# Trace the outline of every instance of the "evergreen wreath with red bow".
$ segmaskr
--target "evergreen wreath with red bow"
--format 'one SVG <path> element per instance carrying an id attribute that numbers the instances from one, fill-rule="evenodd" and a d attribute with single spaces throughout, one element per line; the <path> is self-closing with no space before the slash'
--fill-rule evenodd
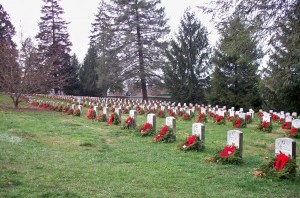
<path id="1" fill-rule="evenodd" d="M 166 125 L 164 125 L 161 130 L 159 134 L 155 137 L 154 141 L 156 142 L 160 142 L 169 143 L 174 142 L 176 140 L 176 136 L 174 136 L 173 131 L 174 130 Z"/>
<path id="2" fill-rule="evenodd" d="M 296 167 L 297 169 L 296 161 L 295 159 L 291 159 L 290 157 L 283 153 L 279 153 L 265 164 L 261 165 L 261 167 L 255 170 L 254 174 L 255 176 L 272 178 L 275 179 L 289 179 L 294 180 L 296 176 Z"/>
<path id="3" fill-rule="evenodd" d="M 272 132 L 272 126 L 271 122 L 262 121 L 262 119 L 257 128 L 257 129 L 265 132 L 270 133 Z"/>
<path id="4" fill-rule="evenodd" d="M 300 138 L 300 128 L 297 128 L 293 127 L 293 128 L 290 129 L 292 130 L 287 131 L 286 134 L 288 137 Z"/>
<path id="5" fill-rule="evenodd" d="M 222 164 L 240 164 L 243 162 L 240 154 L 240 150 L 234 145 L 226 145 L 224 149 L 220 150 L 218 150 L 212 160 L 214 162 Z"/>
<path id="6" fill-rule="evenodd" d="M 194 150 L 198 152 L 203 151 L 205 148 L 204 141 L 200 140 L 198 136 L 196 135 L 191 135 L 193 136 L 189 136 L 185 142 L 186 143 L 181 144 L 180 147 L 181 150 L 186 151 L 190 150 Z"/>
<path id="7" fill-rule="evenodd" d="M 137 132 L 136 130 L 137 135 L 146 136 L 152 136 L 156 133 L 155 132 L 152 125 L 150 124 L 152 123 L 146 122 L 145 124 L 139 127 L 137 127 Z"/>
<path id="8" fill-rule="evenodd" d="M 135 119 L 130 116 L 126 119 L 126 120 L 123 126 L 123 129 L 135 129 L 136 125 Z"/>

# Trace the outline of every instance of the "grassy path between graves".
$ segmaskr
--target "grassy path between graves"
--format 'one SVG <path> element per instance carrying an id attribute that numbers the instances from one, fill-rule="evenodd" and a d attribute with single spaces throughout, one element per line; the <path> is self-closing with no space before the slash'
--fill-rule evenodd
<path id="1" fill-rule="evenodd" d="M 139 137 L 131 130 L 124 130 L 119 126 L 106 126 L 106 123 L 94 122 L 86 119 L 86 113 L 81 117 L 68 116 L 59 112 L 49 111 L 16 111 L 3 107 L 11 107 L 10 100 L 7 96 L 0 95 L 0 138 L 0 197 L 124 197 L 170 197 L 174 198 L 191 197 L 231 197 L 271 197 L 300 197 L 300 177 L 298 168 L 297 179 L 293 181 L 276 181 L 264 178 L 257 178 L 252 175 L 253 169 L 258 167 L 266 161 L 266 157 L 274 156 L 274 139 L 285 136 L 279 125 L 275 125 L 273 132 L 269 134 L 255 130 L 259 119 L 245 129 L 241 129 L 244 134 L 244 163 L 240 165 L 222 165 L 206 162 L 206 158 L 214 155 L 215 151 L 223 148 L 226 143 L 226 131 L 232 129 L 230 124 L 219 126 L 209 121 L 206 125 L 206 150 L 200 153 L 196 152 L 183 152 L 177 148 L 183 143 L 191 132 L 192 121 L 184 121 L 179 118 L 177 120 L 177 141 L 171 144 L 153 143 L 153 137 Z M 146 115 L 138 115 L 138 126 L 146 121 Z M 297 139 L 297 164 L 299 164 L 300 141 Z M 165 119 L 157 118 L 158 131 L 164 123 Z M 34 108 L 27 105 L 22 103 L 21 108 Z M 128 115 L 123 115 L 121 119 L 125 120 Z"/>

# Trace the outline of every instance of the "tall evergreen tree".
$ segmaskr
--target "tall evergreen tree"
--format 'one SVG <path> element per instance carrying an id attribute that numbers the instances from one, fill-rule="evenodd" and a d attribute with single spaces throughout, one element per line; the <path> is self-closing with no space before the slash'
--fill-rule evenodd
<path id="1" fill-rule="evenodd" d="M 79 76 L 80 64 L 76 55 L 77 54 L 73 54 L 71 57 L 70 65 L 69 70 L 70 78 L 68 78 L 67 82 L 68 82 L 66 86 L 64 88 L 64 93 L 70 95 L 80 95 L 80 91 Z"/>
<path id="2" fill-rule="evenodd" d="M 97 63 L 97 50 L 92 46 L 91 45 L 84 59 L 84 61 L 81 68 L 80 67 L 79 75 L 80 83 L 81 95 L 97 96 L 101 96 L 102 90 L 98 90 L 100 89 L 97 87 L 98 74 L 94 71 L 96 71 Z"/>
<path id="3" fill-rule="evenodd" d="M 194 13 L 187 9 L 184 14 L 183 18 L 180 23 L 179 32 L 175 39 L 171 40 L 169 49 L 166 53 L 169 61 L 164 68 L 164 78 L 167 89 L 169 90 L 174 100 L 182 102 L 191 102 L 195 103 L 204 101 L 204 92 L 208 86 L 208 70 L 209 65 L 208 63 L 210 50 L 208 40 L 208 33 L 205 27 L 196 18 Z"/>
<path id="4" fill-rule="evenodd" d="M 96 86 L 103 92 L 99 93 L 103 96 L 107 95 L 108 90 L 113 91 L 120 90 L 122 87 L 123 78 L 121 74 L 122 70 L 120 67 L 120 63 L 118 58 L 118 54 L 120 49 L 118 42 L 118 37 L 111 12 L 111 6 L 108 1 L 101 0 L 98 9 L 94 23 L 92 23 L 92 29 L 90 39 L 90 45 L 93 45 L 95 50 L 97 51 L 97 59 L 94 72 L 98 75 Z"/>
<path id="5" fill-rule="evenodd" d="M 264 82 L 262 90 L 263 95 L 264 93 L 264 98 L 268 107 L 278 111 L 282 110 L 287 111 L 299 111 L 300 107 L 300 38 L 300 1 L 295 6 L 288 14 L 287 20 L 277 22 L 280 27 L 281 31 L 277 33 L 275 38 L 276 42 L 272 42 L 274 49 L 272 54 L 268 65 L 269 67 L 266 73 L 266 77 L 263 82 Z"/>
<path id="6" fill-rule="evenodd" d="M 285 20 L 289 13 L 291 9 L 293 9 L 298 2 L 298 0 L 249 0 L 245 1 L 229 0 L 224 1 L 218 0 L 211 0 L 208 7 L 202 7 L 205 11 L 212 14 L 214 20 L 217 24 L 217 28 L 222 28 L 230 23 L 230 19 L 232 15 L 237 14 L 250 26 L 255 28 L 256 32 L 263 40 L 267 44 L 269 40 L 277 39 L 269 35 L 274 35 L 275 32 L 280 32 L 281 24 L 275 22 Z"/>
<path id="7" fill-rule="evenodd" d="M 247 108 L 257 108 L 261 106 L 261 101 L 258 92 L 259 80 L 258 71 L 259 61 L 262 56 L 262 54 L 258 47 L 257 41 L 252 36 L 250 29 L 242 22 L 238 16 L 234 16 L 229 24 L 221 32 L 221 39 L 218 45 L 212 60 L 212 62 L 215 67 L 211 84 L 211 91 L 209 95 L 209 101 L 213 104 L 217 104 L 224 105 Z"/>
<path id="8" fill-rule="evenodd" d="M 70 59 L 71 43 L 69 39 L 69 35 L 67 29 L 67 23 L 62 17 L 64 11 L 62 7 L 57 3 L 61 0 L 43 0 L 44 4 L 41 10 L 42 15 L 41 20 L 39 24 L 39 32 L 36 37 L 38 41 L 38 46 L 40 53 L 41 63 L 47 59 L 51 59 L 53 63 L 53 68 L 49 71 L 53 77 L 53 87 L 56 93 L 64 87 L 67 83 L 70 76 L 69 70 L 70 68 Z"/>
<path id="9" fill-rule="evenodd" d="M 0 3 L 0 42 L 5 42 L 12 47 L 16 47 L 16 46 L 12 39 L 16 32 L 14 27 L 10 21 L 10 18 L 8 14 L 4 9 L 2 5 Z"/>
<path id="10" fill-rule="evenodd" d="M 164 61 L 163 50 L 166 46 L 162 39 L 169 33 L 169 29 L 165 15 L 164 9 L 161 5 L 161 0 L 112 0 L 114 7 L 114 14 L 116 17 L 115 23 L 118 33 L 118 37 L 122 50 L 118 56 L 122 64 L 122 74 L 125 79 L 134 79 L 140 81 L 143 99 L 148 100 L 147 83 L 151 83 L 151 79 L 155 77 L 160 77 L 157 73 Z"/>

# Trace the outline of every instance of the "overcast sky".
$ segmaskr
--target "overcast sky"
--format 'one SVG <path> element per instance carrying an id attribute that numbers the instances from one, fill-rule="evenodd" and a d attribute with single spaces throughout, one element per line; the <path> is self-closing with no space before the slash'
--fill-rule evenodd
<path id="1" fill-rule="evenodd" d="M 68 29 L 70 35 L 70 39 L 73 45 L 72 48 L 72 53 L 76 54 L 80 62 L 82 62 L 87 51 L 88 47 L 91 27 L 91 23 L 94 22 L 97 9 L 100 0 L 60 0 L 60 6 L 64 9 L 65 13 L 63 17 L 65 21 L 70 22 Z M 43 0 L 0 0 L 0 4 L 3 6 L 5 11 L 9 14 L 11 22 L 15 26 L 17 33 L 14 39 L 16 43 L 20 43 L 21 33 L 22 31 L 23 38 L 29 37 L 33 37 L 39 32 L 38 23 L 40 22 L 41 12 L 41 8 L 43 4 Z M 210 17 L 207 15 L 202 14 L 200 10 L 195 7 L 200 6 L 210 1 L 208 0 L 161 0 L 162 4 L 165 8 L 166 15 L 169 20 L 169 24 L 173 33 L 178 30 L 180 20 L 183 16 L 184 10 L 189 7 L 196 13 L 199 19 L 208 30 L 210 34 L 209 37 L 211 44 L 215 44 L 217 37 L 216 31 L 213 26 L 209 21 Z"/>

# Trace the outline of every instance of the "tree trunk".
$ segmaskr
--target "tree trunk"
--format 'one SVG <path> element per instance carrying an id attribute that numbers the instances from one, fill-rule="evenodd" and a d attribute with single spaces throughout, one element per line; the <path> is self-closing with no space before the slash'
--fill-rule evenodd
<path id="1" fill-rule="evenodd" d="M 14 102 L 14 105 L 15 109 L 16 109 L 20 108 L 18 107 L 19 101 L 17 98 Z"/>
<path id="2" fill-rule="evenodd" d="M 16 109 L 20 108 L 18 106 L 20 101 L 19 100 L 20 95 L 18 93 L 17 95 L 11 94 L 10 96 L 13 102 L 15 110 Z"/>
<path id="3" fill-rule="evenodd" d="M 136 28 L 137 32 L 138 52 L 139 60 L 139 68 L 140 72 L 141 86 L 142 91 L 143 99 L 144 100 L 148 101 L 147 89 L 146 80 L 144 64 L 143 53 L 141 37 L 141 35 L 139 23 L 139 14 L 137 9 L 136 12 L 136 20 L 137 24 Z"/>
<path id="4" fill-rule="evenodd" d="M 59 90 L 58 88 L 54 88 L 54 92 L 56 96 L 57 94 L 58 96 Z"/>

